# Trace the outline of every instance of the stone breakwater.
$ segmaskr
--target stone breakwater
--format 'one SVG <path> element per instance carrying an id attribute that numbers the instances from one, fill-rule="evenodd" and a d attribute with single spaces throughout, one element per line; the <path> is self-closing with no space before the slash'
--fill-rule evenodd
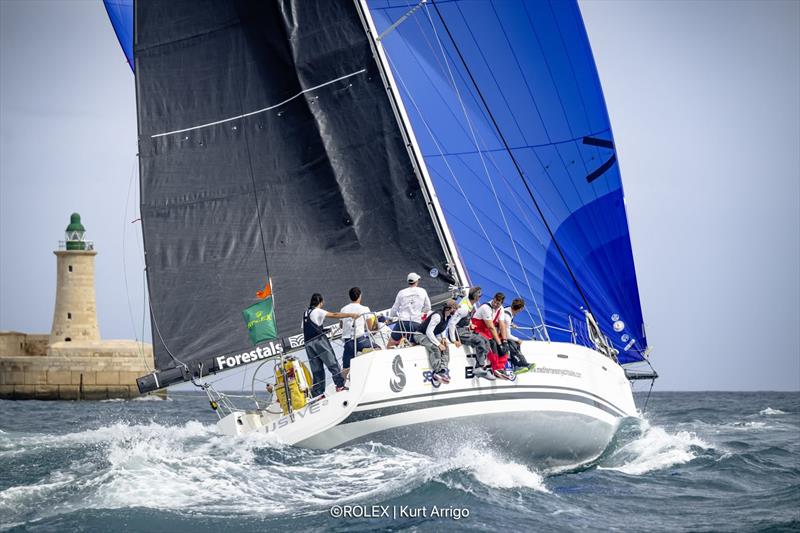
<path id="1" fill-rule="evenodd" d="M 49 344 L 40 342 L 39 335 L 28 335 L 11 332 L 0 333 L 0 399 L 75 400 L 97 400 L 117 398 L 132 398 L 140 395 L 135 379 L 152 371 L 153 355 L 152 345 L 128 340 L 61 342 Z"/>

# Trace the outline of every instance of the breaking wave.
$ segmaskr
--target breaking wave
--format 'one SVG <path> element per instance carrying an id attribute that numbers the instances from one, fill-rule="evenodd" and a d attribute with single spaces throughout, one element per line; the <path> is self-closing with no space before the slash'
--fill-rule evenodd
<path id="1" fill-rule="evenodd" d="M 546 491 L 542 476 L 525 465 L 504 461 L 489 451 L 467 445 L 443 460 L 380 444 L 364 444 L 325 452 L 288 447 L 278 443 L 268 434 L 252 434 L 236 438 L 217 434 L 213 426 L 191 421 L 182 425 L 136 424 L 118 422 L 106 427 L 61 435 L 21 434 L 0 436 L 0 458 L 43 461 L 68 459 L 40 479 L 0 490 L 0 516 L 17 523 L 88 509 L 148 508 L 161 510 L 197 512 L 198 494 L 202 494 L 203 512 L 212 515 L 235 515 L 273 516 L 288 513 L 310 514 L 325 511 L 333 504 L 379 501 L 406 493 L 432 480 L 459 485 L 468 492 L 476 482 L 487 487 L 503 489 L 518 488 Z"/>
<path id="2" fill-rule="evenodd" d="M 690 462 L 706 452 L 711 451 L 715 448 L 692 432 L 682 431 L 671 433 L 660 427 L 651 425 L 647 418 L 628 421 L 628 426 L 620 428 L 614 442 L 598 464 L 598 469 L 618 471 L 630 475 L 641 475 Z"/>
<path id="3" fill-rule="evenodd" d="M 470 473 L 473 478 L 488 487 L 505 489 L 518 488 L 527 488 L 544 492 L 549 492 L 545 485 L 543 476 L 529 466 L 512 461 L 507 461 L 497 457 L 496 453 L 484 448 L 476 449 L 472 446 L 465 446 L 458 451 L 447 465 L 448 469 L 456 469 Z"/>
<path id="4" fill-rule="evenodd" d="M 783 415 L 787 413 L 779 409 L 773 409 L 769 407 L 767 407 L 759 412 L 760 415 L 770 416 L 771 415 Z"/>

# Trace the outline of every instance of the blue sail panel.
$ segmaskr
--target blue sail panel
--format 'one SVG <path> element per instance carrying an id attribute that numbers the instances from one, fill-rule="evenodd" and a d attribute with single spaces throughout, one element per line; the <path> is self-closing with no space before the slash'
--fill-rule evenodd
<path id="1" fill-rule="evenodd" d="M 620 363 L 640 361 L 647 346 L 619 170 L 609 119 L 591 50 L 576 1 L 520 0 L 437 0 L 427 3 L 382 39 L 390 65 L 446 217 L 472 284 L 483 286 L 485 295 L 502 290 L 508 299 L 521 295 L 529 305 L 516 321 L 531 328 L 543 323 L 565 329 L 583 321 L 584 295 L 598 323 L 620 353 Z M 418 4 L 403 0 L 369 0 L 369 9 L 380 33 Z M 567 339 L 571 334 L 551 328 L 551 339 Z M 578 282 L 573 281 L 564 259 Z"/>
<path id="2" fill-rule="evenodd" d="M 133 0 L 103 0 L 104 5 L 110 20 L 117 36 L 119 43 L 122 48 L 128 63 L 132 70 L 134 70 L 134 33 Z"/>

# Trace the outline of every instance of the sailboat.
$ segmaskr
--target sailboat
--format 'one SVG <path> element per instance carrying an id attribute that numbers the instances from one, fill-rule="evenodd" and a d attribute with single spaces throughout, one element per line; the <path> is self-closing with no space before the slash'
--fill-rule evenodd
<path id="1" fill-rule="evenodd" d="M 553 465 L 580 464 L 597 458 L 608 445 L 622 419 L 638 416 L 631 389 L 634 379 L 654 379 L 641 309 L 618 161 L 600 82 L 576 1 L 411 0 L 157 1 L 105 0 L 106 8 L 136 78 L 142 221 L 156 370 L 137 381 L 143 393 L 190 381 L 202 387 L 219 416 L 218 429 L 231 436 L 264 431 L 286 444 L 322 450 L 371 440 L 422 451 L 441 451 L 444 436 L 485 439 L 509 455 Z M 211 376 L 251 365 L 266 367 L 288 380 L 286 361 L 303 360 L 301 318 L 311 293 L 323 293 L 328 309 L 346 304 L 349 287 L 358 286 L 372 310 L 388 310 L 410 271 L 426 273 L 421 283 L 435 305 L 475 285 L 528 303 L 514 321 L 527 336 L 520 349 L 535 368 L 508 381 L 478 378 L 471 348 L 450 346 L 449 385 L 432 380 L 426 350 L 419 346 L 370 351 L 352 359 L 349 388 L 293 407 L 288 399 L 278 410 L 255 396 L 248 408 L 214 387 Z M 268 293 L 269 309 L 258 316 L 275 328 L 271 336 L 252 337 L 241 312 L 257 304 Z M 336 341 L 340 332 L 334 323 L 327 334 Z"/>

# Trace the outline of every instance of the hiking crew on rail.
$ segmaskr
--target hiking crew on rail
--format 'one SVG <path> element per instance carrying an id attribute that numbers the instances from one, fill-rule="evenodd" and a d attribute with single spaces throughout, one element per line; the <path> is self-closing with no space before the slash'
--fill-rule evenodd
<path id="1" fill-rule="evenodd" d="M 431 381 L 446 384 L 450 382 L 448 363 L 449 363 L 449 352 L 447 344 L 446 328 L 452 314 L 458 308 L 455 300 L 449 299 L 444 302 L 441 309 L 429 314 L 417 329 L 417 333 L 414 342 L 426 348 L 431 370 Z"/>
<path id="2" fill-rule="evenodd" d="M 419 286 L 420 275 L 411 271 L 407 277 L 408 286 L 398 292 L 394 303 L 389 312 L 389 317 L 396 317 L 397 321 L 395 325 L 387 348 L 391 348 L 400 345 L 404 340 L 413 341 L 415 333 L 421 324 L 423 315 L 431 312 L 431 304 L 427 291 Z"/>
<path id="3" fill-rule="evenodd" d="M 510 379 L 509 375 L 504 371 L 508 356 L 499 331 L 500 325 L 500 315 L 503 309 L 502 305 L 505 299 L 505 295 L 499 291 L 490 302 L 482 304 L 475 312 L 471 320 L 471 324 L 474 331 L 488 342 L 489 348 L 488 359 L 491 366 L 491 371 L 494 376 L 501 379 Z"/>
<path id="4" fill-rule="evenodd" d="M 510 307 L 504 309 L 505 294 L 497 292 L 490 302 L 478 305 L 482 294 L 481 287 L 472 287 L 458 303 L 451 299 L 446 300 L 439 309 L 431 312 L 430 300 L 425 289 L 419 287 L 420 276 L 412 272 L 407 277 L 408 287 L 399 291 L 388 317 L 394 317 L 394 327 L 390 337 L 384 337 L 376 330 L 387 329 L 383 324 L 387 317 L 377 317 L 361 302 L 362 292 L 357 286 L 349 290 L 350 304 L 343 307 L 339 313 L 327 311 L 322 308 L 324 301 L 319 293 L 313 294 L 308 308 L 303 315 L 303 331 L 306 351 L 313 376 L 312 397 L 318 397 L 325 392 L 325 367 L 330 372 L 337 391 L 347 390 L 346 384 L 352 359 L 359 353 L 381 348 L 382 343 L 388 348 L 401 347 L 404 343 L 423 346 L 426 350 L 430 367 L 430 381 L 436 386 L 449 383 L 449 344 L 471 347 L 476 363 L 472 375 L 490 380 L 499 379 L 512 380 L 515 376 L 504 369 L 509 360 L 514 373 L 526 372 L 534 366 L 529 364 L 521 352 L 521 340 L 512 334 L 513 319 L 526 305 L 521 298 L 514 299 Z M 324 318 L 338 318 L 342 320 L 342 336 L 344 347 L 341 369 L 323 326 Z M 371 336 L 370 331 L 382 339 L 376 341 Z"/>
<path id="5" fill-rule="evenodd" d="M 515 371 L 519 373 L 533 369 L 536 365 L 530 365 L 524 356 L 521 352 L 521 342 L 523 341 L 512 334 L 511 330 L 516 327 L 513 323 L 513 318 L 523 310 L 525 306 L 525 301 L 521 298 L 517 298 L 512 301 L 511 306 L 504 309 L 500 316 L 500 332 L 508 359 Z"/>

